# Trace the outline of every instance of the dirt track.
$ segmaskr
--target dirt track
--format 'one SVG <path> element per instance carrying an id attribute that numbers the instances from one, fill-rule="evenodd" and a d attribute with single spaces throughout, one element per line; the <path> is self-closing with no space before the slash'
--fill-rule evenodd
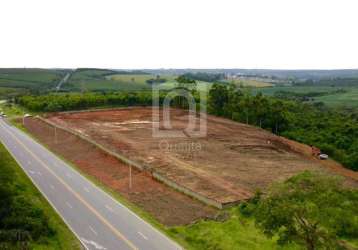
<path id="1" fill-rule="evenodd" d="M 92 139 L 109 149 L 124 155 L 131 159 L 144 165 L 150 171 L 154 170 L 174 182 L 208 198 L 219 202 L 223 204 L 235 202 L 249 198 L 258 189 L 264 189 L 274 181 L 283 180 L 303 170 L 316 170 L 332 172 L 332 168 L 324 167 L 321 162 L 310 158 L 306 153 L 307 146 L 277 137 L 264 130 L 208 115 L 208 127 L 207 136 L 203 138 L 156 138 L 152 136 L 152 108 L 130 108 L 123 109 L 91 112 L 63 113 L 47 117 L 50 121 L 68 128 Z M 171 111 L 171 124 L 173 129 L 182 129 L 186 127 L 188 119 L 188 114 L 185 110 L 172 110 Z M 347 176 L 358 177 L 353 173 L 344 170 Z M 110 175 L 112 170 L 106 169 Z M 196 145 L 192 149 L 191 145 Z"/>

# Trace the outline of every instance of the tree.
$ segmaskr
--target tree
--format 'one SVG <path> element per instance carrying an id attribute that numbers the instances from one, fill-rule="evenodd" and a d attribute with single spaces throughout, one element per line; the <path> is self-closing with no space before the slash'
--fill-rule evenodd
<path id="1" fill-rule="evenodd" d="M 252 99 L 250 95 L 246 94 L 241 100 L 240 102 L 241 110 L 243 110 L 244 116 L 245 116 L 245 120 L 246 124 L 249 124 L 250 120 L 250 117 L 253 105 Z"/>
<path id="2" fill-rule="evenodd" d="M 254 113 L 255 117 L 258 122 L 260 128 L 262 127 L 262 123 L 265 118 L 267 117 L 268 111 L 268 107 L 269 105 L 267 99 L 263 96 L 261 92 L 254 97 L 253 101 L 252 105 L 253 104 Z"/>
<path id="3" fill-rule="evenodd" d="M 270 236 L 279 235 L 279 244 L 286 244 L 292 242 L 305 245 L 308 250 L 321 249 L 340 249 L 343 243 L 337 237 L 349 237 L 356 238 L 358 235 L 358 192 L 355 190 L 350 190 L 342 188 L 342 184 L 339 179 L 325 175 L 306 171 L 289 179 L 283 183 L 274 185 L 270 190 L 266 198 L 260 201 L 255 213 L 256 222 L 266 235 Z"/>
<path id="4" fill-rule="evenodd" d="M 220 84 L 214 83 L 209 92 L 209 111 L 214 114 L 219 115 L 224 115 L 225 113 L 225 107 L 227 106 L 229 99 L 229 92 L 226 86 L 222 84 Z"/>
<path id="5" fill-rule="evenodd" d="M 286 106 L 284 102 L 282 100 L 278 99 L 279 100 L 274 100 L 272 104 L 271 105 L 271 112 L 272 126 L 273 132 L 276 134 L 278 134 L 280 130 L 280 127 L 282 127 L 286 121 Z"/>
<path id="6" fill-rule="evenodd" d="M 229 85 L 228 92 L 228 103 L 225 108 L 226 112 L 225 112 L 227 116 L 228 116 L 233 120 L 240 121 L 240 116 L 242 111 L 242 107 L 240 105 L 242 98 L 244 98 L 244 95 L 240 88 L 239 88 L 234 84 L 233 83 Z"/>

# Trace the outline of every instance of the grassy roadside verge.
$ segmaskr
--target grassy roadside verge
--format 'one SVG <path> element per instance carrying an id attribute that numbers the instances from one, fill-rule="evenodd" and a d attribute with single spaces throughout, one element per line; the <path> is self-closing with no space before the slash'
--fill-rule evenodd
<path id="1" fill-rule="evenodd" d="M 60 249 L 81 249 L 81 245 L 59 216 L 26 175 L 4 146 L 0 144 L 1 167 L 3 177 L 0 180 L 3 180 L 2 187 L 10 193 L 10 199 L 14 205 L 10 205 L 10 215 L 1 219 L 1 225 L 7 228 L 0 228 L 0 232 L 9 228 L 20 231 L 24 230 L 30 232 L 31 238 L 28 243 L 18 243 L 12 244 L 10 249 L 25 249 L 22 244 L 27 244 L 29 249 L 36 249 L 40 250 L 45 249 L 55 250 Z M 38 237 L 34 237 L 33 231 L 40 229 L 45 231 Z M 11 186 L 7 187 L 6 182 L 3 178 L 11 178 Z M 20 228 L 15 227 L 17 222 Z M 9 170 L 10 174 L 8 175 Z"/>

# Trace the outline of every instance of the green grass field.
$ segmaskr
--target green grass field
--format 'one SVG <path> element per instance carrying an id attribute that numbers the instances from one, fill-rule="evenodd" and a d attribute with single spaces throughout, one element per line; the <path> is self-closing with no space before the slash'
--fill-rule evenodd
<path id="1" fill-rule="evenodd" d="M 130 74 L 117 74 L 113 71 L 103 70 L 82 70 L 80 71 L 76 71 L 71 77 L 68 83 L 66 83 L 62 88 L 74 91 L 103 91 L 101 90 L 110 91 L 135 91 L 146 90 L 150 89 L 150 85 L 145 81 L 154 77 L 152 75 L 140 74 L 128 75 Z"/>
<path id="2" fill-rule="evenodd" d="M 9 97 L 27 93 L 29 92 L 25 89 L 19 88 L 0 87 L 0 100 L 3 99 L 5 99 Z"/>
<path id="3" fill-rule="evenodd" d="M 314 86 L 289 86 L 287 87 L 276 87 L 260 88 L 256 88 L 252 89 L 252 93 L 255 94 L 260 92 L 266 95 L 273 96 L 276 92 L 281 91 L 291 92 L 298 93 L 302 94 L 315 92 L 318 93 L 331 93 L 338 90 L 342 89 L 346 91 L 346 93 L 336 93 L 315 97 L 313 99 L 318 102 L 322 102 L 331 107 L 349 107 L 358 108 L 358 87 L 346 87 Z"/>
<path id="4" fill-rule="evenodd" d="M 320 101 L 331 107 L 343 107 L 341 106 L 349 107 L 358 108 L 358 87 L 354 88 L 349 88 L 348 92 L 347 93 L 343 93 L 328 95 L 317 97 L 315 99 L 316 101 Z"/>
<path id="5" fill-rule="evenodd" d="M 60 80 L 64 75 L 62 71 L 46 69 L 0 69 L 0 87 L 16 88 L 29 89 L 49 89 L 55 86 Z"/>
<path id="6" fill-rule="evenodd" d="M 0 156 L 3 164 L 6 163 L 6 168 L 10 168 L 14 175 L 13 184 L 15 186 L 19 196 L 23 197 L 30 202 L 31 206 L 35 207 L 41 210 L 48 219 L 49 225 L 52 230 L 54 230 L 54 234 L 50 237 L 42 237 L 38 240 L 36 242 L 32 241 L 27 249 L 46 250 L 44 249 L 54 250 L 81 249 L 81 245 L 59 216 L 33 184 L 2 144 L 0 144 Z M 13 249 L 26 249 L 24 248 L 10 248 Z"/>
<path id="7" fill-rule="evenodd" d="M 76 73 L 72 76 L 70 81 L 64 85 L 65 90 L 66 89 L 77 91 L 103 91 L 101 90 L 110 91 L 134 91 L 149 90 L 153 87 L 163 90 L 170 89 L 175 87 L 177 83 L 174 79 L 178 76 L 172 75 L 160 75 L 160 78 L 165 78 L 167 82 L 150 85 L 146 81 L 150 79 L 154 79 L 158 76 L 149 74 L 112 74 L 107 71 L 100 71 L 96 70 L 94 74 L 92 71 L 84 71 Z M 198 81 L 198 89 L 201 91 L 207 90 L 210 87 L 212 83 Z"/>

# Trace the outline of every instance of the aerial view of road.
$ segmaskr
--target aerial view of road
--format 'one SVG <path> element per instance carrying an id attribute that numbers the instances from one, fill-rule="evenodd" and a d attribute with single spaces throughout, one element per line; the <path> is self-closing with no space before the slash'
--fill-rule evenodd
<path id="1" fill-rule="evenodd" d="M 12 155 L 37 187 L 80 240 L 86 249 L 160 249 L 170 250 L 171 249 L 181 249 L 181 247 L 163 234 L 144 221 L 124 206 L 112 198 L 63 161 L 23 132 L 15 127 L 10 125 L 2 118 L 0 118 L 0 139 Z"/>

